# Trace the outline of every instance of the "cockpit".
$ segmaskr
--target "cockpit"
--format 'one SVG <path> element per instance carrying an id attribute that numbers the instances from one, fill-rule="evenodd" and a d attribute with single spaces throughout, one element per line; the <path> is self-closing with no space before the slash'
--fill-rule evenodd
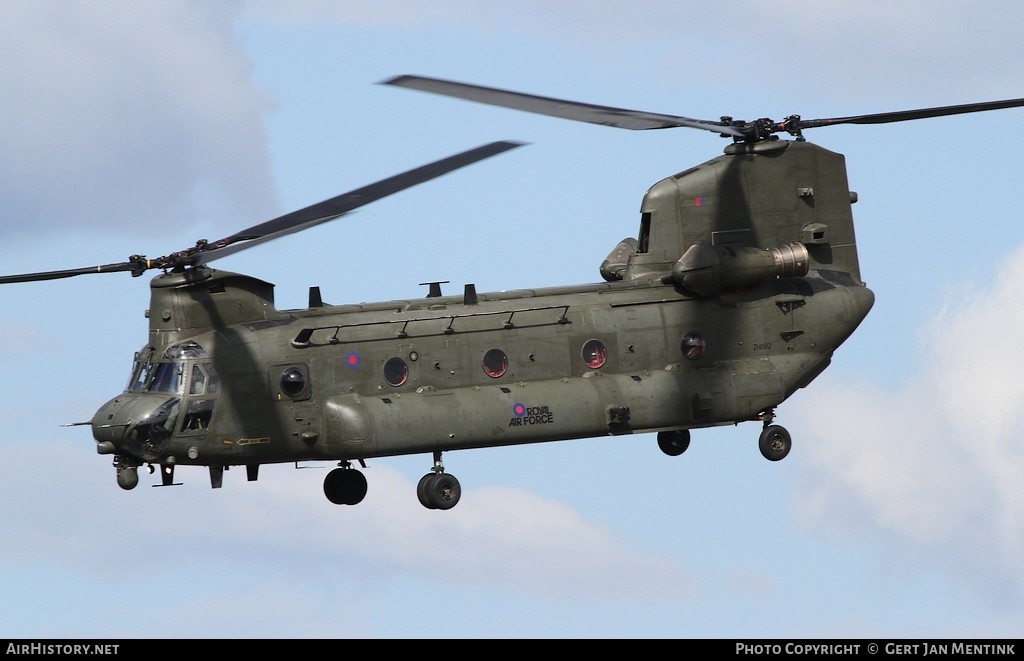
<path id="1" fill-rule="evenodd" d="M 125 391 L 132 392 L 165 392 L 170 393 L 181 392 L 182 378 L 181 365 L 173 362 L 163 362 L 153 363 L 147 360 L 142 362 L 137 358 L 133 367 L 133 375 Z"/>
<path id="2" fill-rule="evenodd" d="M 143 396 L 122 401 L 116 412 L 108 411 L 116 417 L 125 416 L 126 431 L 122 439 L 127 445 L 122 448 L 147 460 L 153 460 L 163 452 L 169 439 L 176 434 L 200 434 L 209 428 L 220 389 L 220 378 L 211 358 L 201 345 L 191 340 L 168 348 L 158 357 L 152 347 L 145 347 L 136 353 L 131 375 L 125 390 L 127 395 L 136 394 Z M 155 398 L 150 395 L 165 395 L 161 398 Z"/>
<path id="3" fill-rule="evenodd" d="M 145 347 L 136 354 L 130 379 L 125 392 L 179 393 L 184 394 L 187 374 L 185 367 L 187 362 L 203 359 L 207 356 L 206 352 L 197 342 L 189 341 L 184 343 L 168 347 L 160 358 L 154 362 L 152 347 Z M 197 365 L 192 366 L 198 369 L 195 375 L 198 386 L 194 385 L 190 388 L 204 390 L 209 373 L 216 374 L 211 363 L 207 363 L 208 369 L 204 370 Z"/>

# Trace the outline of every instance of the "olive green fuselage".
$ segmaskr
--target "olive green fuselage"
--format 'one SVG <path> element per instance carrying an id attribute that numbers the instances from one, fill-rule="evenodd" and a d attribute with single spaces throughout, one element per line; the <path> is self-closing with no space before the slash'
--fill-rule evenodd
<path id="1" fill-rule="evenodd" d="M 870 310 L 874 294 L 861 283 L 843 157 L 809 144 L 795 142 L 730 153 L 654 185 L 643 200 L 640 234 L 603 282 L 577 286 L 449 296 L 280 311 L 273 306 L 273 285 L 247 276 L 199 267 L 153 278 L 148 342 L 136 357 L 136 371 L 126 392 L 101 407 L 92 422 L 99 449 L 135 463 L 224 466 L 317 460 L 360 460 L 374 457 L 713 426 L 759 419 L 817 376 Z M 792 263 L 770 272 L 779 247 L 791 245 Z"/>

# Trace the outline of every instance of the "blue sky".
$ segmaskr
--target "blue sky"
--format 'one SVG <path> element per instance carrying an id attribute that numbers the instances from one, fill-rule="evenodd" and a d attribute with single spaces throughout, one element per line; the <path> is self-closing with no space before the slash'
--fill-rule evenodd
<path id="1" fill-rule="evenodd" d="M 322 496 L 323 467 L 265 466 L 255 484 L 235 470 L 213 491 L 204 470 L 180 470 L 175 488 L 118 489 L 109 458 L 97 454 L 85 421 L 126 383 L 133 353 L 147 338 L 148 277 L 111 274 L 3 287 L 0 338 L 6 348 L 0 441 L 0 637 L 57 638 L 759 638 L 1017 637 L 1024 628 L 1024 451 L 1022 447 L 1024 239 L 1020 206 L 1024 109 L 895 124 L 817 128 L 806 137 L 846 156 L 864 278 L 877 295 L 874 309 L 823 375 L 776 410 L 795 438 L 792 454 L 779 464 L 760 458 L 755 423 L 695 432 L 687 454 L 670 459 L 645 435 L 447 453 L 444 466 L 463 483 L 462 501 L 449 512 L 427 511 L 415 499 L 415 484 L 432 462 L 427 455 L 374 460 L 366 471 L 370 492 L 358 507 L 336 507 Z M 3 273 L 80 267 L 179 250 L 494 139 L 530 144 L 371 205 L 332 223 L 230 256 L 214 265 L 275 282 L 278 308 L 301 307 L 312 284 L 333 304 L 424 296 L 423 281 L 473 282 L 482 292 L 599 281 L 598 265 L 619 240 L 636 233 L 640 200 L 650 184 L 720 154 L 726 141 L 700 130 L 625 131 L 521 113 L 376 84 L 397 74 L 421 74 L 600 104 L 699 118 L 829 117 L 1024 96 L 1019 2 L 738 1 L 376 2 L 46 2 L 0 2 L 0 223 Z M 502 260 L 482 248 L 502 237 L 509 249 Z"/>

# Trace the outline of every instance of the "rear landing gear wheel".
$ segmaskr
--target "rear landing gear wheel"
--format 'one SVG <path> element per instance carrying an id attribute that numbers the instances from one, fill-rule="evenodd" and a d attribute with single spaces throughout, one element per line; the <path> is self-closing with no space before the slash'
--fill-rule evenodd
<path id="1" fill-rule="evenodd" d="M 323 487 L 325 495 L 333 504 L 354 505 L 362 501 L 367 492 L 367 482 L 365 476 L 358 470 L 347 467 L 340 467 L 329 472 L 325 478 Z"/>
<path id="2" fill-rule="evenodd" d="M 792 443 L 790 434 L 784 427 L 777 425 L 767 425 L 760 434 L 759 443 L 759 448 L 763 456 L 770 461 L 778 461 L 786 457 L 790 451 Z"/>
<path id="3" fill-rule="evenodd" d="M 659 447 L 666 455 L 673 456 L 679 456 L 687 450 L 690 442 L 690 432 L 686 429 L 681 430 L 665 431 L 657 433 L 657 438 Z"/>

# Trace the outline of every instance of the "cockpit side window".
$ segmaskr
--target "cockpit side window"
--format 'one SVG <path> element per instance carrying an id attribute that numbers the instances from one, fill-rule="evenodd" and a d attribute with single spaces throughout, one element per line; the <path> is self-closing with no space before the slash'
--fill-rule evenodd
<path id="1" fill-rule="evenodd" d="M 216 398 L 219 388 L 219 378 L 213 363 L 192 363 L 190 370 L 190 376 L 188 390 L 189 398 L 183 418 L 182 433 L 203 433 L 209 428 L 216 402 Z"/>
<path id="2" fill-rule="evenodd" d="M 213 395 L 219 392 L 219 376 L 216 369 L 212 363 L 203 363 L 203 369 L 208 376 L 207 385 L 207 394 Z"/>
<path id="3" fill-rule="evenodd" d="M 215 395 L 219 389 L 219 377 L 212 362 L 203 364 L 193 364 L 191 368 L 191 375 L 188 395 Z"/>
<path id="4" fill-rule="evenodd" d="M 206 376 L 198 365 L 193 365 L 190 383 L 189 392 L 190 395 L 201 395 L 205 394 L 206 388 Z"/>
<path id="5" fill-rule="evenodd" d="M 184 417 L 182 431 L 189 432 L 203 431 L 208 428 L 211 420 L 215 402 L 213 399 L 193 399 L 188 402 L 186 413 Z"/>

